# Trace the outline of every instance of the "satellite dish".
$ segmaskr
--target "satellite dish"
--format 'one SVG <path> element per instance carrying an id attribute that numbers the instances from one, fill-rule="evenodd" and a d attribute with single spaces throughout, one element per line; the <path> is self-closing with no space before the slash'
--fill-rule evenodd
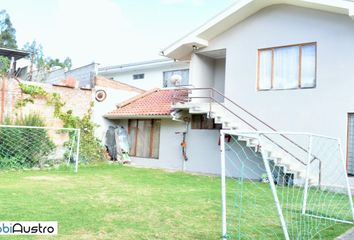
<path id="1" fill-rule="evenodd" d="M 172 75 L 170 79 L 170 83 L 174 86 L 176 86 L 180 85 L 182 80 L 182 76 L 178 74 L 173 74 L 175 75 Z"/>

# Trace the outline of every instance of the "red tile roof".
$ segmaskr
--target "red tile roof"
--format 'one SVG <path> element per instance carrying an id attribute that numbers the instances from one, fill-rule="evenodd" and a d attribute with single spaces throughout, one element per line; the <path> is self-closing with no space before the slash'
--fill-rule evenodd
<path id="1" fill-rule="evenodd" d="M 106 114 L 105 117 L 109 118 L 135 116 L 144 116 L 159 115 L 157 116 L 166 115 L 170 115 L 171 110 L 171 106 L 173 102 L 173 98 L 177 96 L 181 97 L 187 92 L 172 90 L 174 89 L 154 89 L 144 93 L 130 99 L 118 105 L 117 109 L 114 110 Z"/>

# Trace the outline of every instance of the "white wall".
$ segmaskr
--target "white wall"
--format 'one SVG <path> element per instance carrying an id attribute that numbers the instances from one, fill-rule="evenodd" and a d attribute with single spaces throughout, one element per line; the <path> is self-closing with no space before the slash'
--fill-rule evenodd
<path id="1" fill-rule="evenodd" d="M 132 163 L 134 165 L 147 167 L 168 169 L 191 172 L 209 174 L 220 174 L 220 153 L 219 138 L 220 134 L 219 130 L 198 130 L 189 128 L 186 138 L 187 146 L 187 153 L 188 161 L 184 162 L 184 161 L 180 144 L 183 138 L 183 134 L 176 134 L 176 132 L 182 132 L 186 130 L 186 125 L 181 122 L 174 121 L 170 119 L 162 119 L 161 124 L 160 140 L 159 155 L 158 159 L 143 158 L 131 157 Z M 257 169 L 252 164 L 259 163 L 260 160 L 253 157 L 256 153 L 249 153 L 247 157 L 252 158 L 252 161 L 246 161 L 244 154 L 240 153 L 241 158 L 236 161 L 236 165 L 228 161 L 229 174 L 237 177 L 241 176 L 240 170 L 234 167 L 242 160 L 246 166 L 244 173 L 246 177 L 259 179 L 264 170 L 258 167 Z M 242 150 L 240 146 L 245 147 L 243 143 L 232 145 L 233 151 L 227 150 L 227 156 L 234 156 L 234 151 L 238 152 L 242 152 L 250 150 Z M 128 120 L 119 120 L 114 123 L 122 126 L 126 129 L 128 129 Z"/>
<path id="2" fill-rule="evenodd" d="M 107 98 L 102 102 L 98 102 L 93 95 L 94 102 L 94 106 L 93 111 L 92 118 L 95 123 L 100 126 L 96 128 L 95 133 L 96 137 L 104 143 L 106 130 L 108 129 L 108 126 L 112 125 L 112 121 L 108 120 L 102 116 L 115 109 L 117 104 L 128 99 L 137 95 L 139 93 L 128 91 L 122 90 L 118 90 L 106 87 L 96 86 L 94 91 L 100 90 L 104 90 L 107 94 Z"/>
<path id="3" fill-rule="evenodd" d="M 185 63 L 178 63 L 178 65 L 174 66 L 168 66 L 151 69 L 147 69 L 135 70 L 127 72 L 110 73 L 99 73 L 99 74 L 108 78 L 112 78 L 113 76 L 114 80 L 116 80 L 139 88 L 145 90 L 149 90 L 153 88 L 162 88 L 163 86 L 163 72 L 168 71 L 184 69 L 188 69 L 189 68 L 189 64 Z M 145 74 L 145 75 L 144 79 L 141 79 L 133 80 L 133 75 L 136 74 L 143 74 L 141 73 Z"/>
<path id="4" fill-rule="evenodd" d="M 209 42 L 209 47 L 200 51 L 210 51 L 220 49 L 226 49 L 226 72 L 225 89 L 226 95 L 279 130 L 296 131 L 307 131 L 341 138 L 342 142 L 346 142 L 346 118 L 348 112 L 354 112 L 354 96 L 353 92 L 354 86 L 354 21 L 348 16 L 340 15 L 287 5 L 277 5 L 262 10 Z M 317 87 L 312 89 L 261 91 L 256 91 L 257 57 L 257 49 L 262 48 L 302 43 L 317 42 Z M 205 81 L 202 79 L 193 79 L 199 76 L 194 68 L 192 82 Z M 197 57 L 197 53 L 192 59 L 193 62 Z M 204 67 L 198 71 L 203 72 Z M 191 66 L 196 66 L 192 61 Z"/>

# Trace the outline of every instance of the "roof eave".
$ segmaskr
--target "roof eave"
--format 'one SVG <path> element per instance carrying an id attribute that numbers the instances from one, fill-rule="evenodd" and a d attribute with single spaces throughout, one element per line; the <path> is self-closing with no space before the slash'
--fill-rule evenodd
<path id="1" fill-rule="evenodd" d="M 167 115 L 119 115 L 121 116 L 113 115 L 104 115 L 103 117 L 110 120 L 116 120 L 133 119 L 170 119 L 173 117 L 169 114 Z"/>
<path id="2" fill-rule="evenodd" d="M 204 39 L 198 37 L 194 37 L 192 38 L 182 39 L 182 40 L 175 43 L 164 50 L 162 52 L 163 55 L 172 59 L 182 60 L 180 61 L 190 60 L 190 57 L 193 51 L 196 50 L 207 47 L 208 45 L 208 41 Z"/>
<path id="3" fill-rule="evenodd" d="M 341 14 L 349 15 L 354 21 L 354 3 L 347 2 L 342 0 L 269 0 L 265 1 L 257 0 L 241 0 L 230 7 L 194 31 L 185 36 L 162 51 L 163 55 L 173 59 L 182 60 L 189 60 L 191 55 L 193 52 L 193 45 L 198 46 L 194 43 L 205 43 L 198 47 L 200 48 L 208 46 L 208 42 L 216 36 L 229 29 L 229 28 L 247 18 L 256 12 L 266 7 L 278 4 L 289 4 L 297 6 L 304 7 Z M 197 38 L 197 42 L 193 41 Z"/>

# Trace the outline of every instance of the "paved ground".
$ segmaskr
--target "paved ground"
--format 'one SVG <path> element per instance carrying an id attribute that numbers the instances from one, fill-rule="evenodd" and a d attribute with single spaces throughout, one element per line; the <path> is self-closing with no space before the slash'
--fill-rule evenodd
<path id="1" fill-rule="evenodd" d="M 354 228 L 351 229 L 347 231 L 347 232 L 340 236 L 341 237 L 336 238 L 336 240 L 353 240 L 354 238 Z"/>

